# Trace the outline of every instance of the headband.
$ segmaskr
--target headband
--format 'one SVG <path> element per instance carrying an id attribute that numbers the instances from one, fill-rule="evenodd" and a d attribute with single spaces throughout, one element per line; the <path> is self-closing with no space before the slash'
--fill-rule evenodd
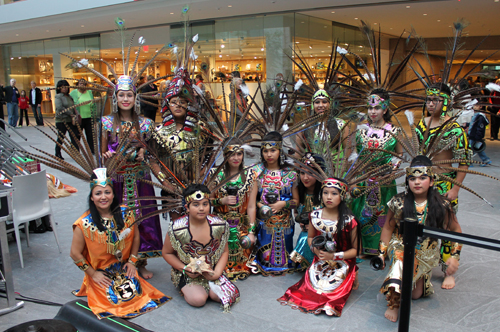
<path id="1" fill-rule="evenodd" d="M 200 201 L 206 198 L 207 199 L 209 199 L 210 195 L 210 194 L 202 192 L 203 191 L 199 190 L 192 193 L 192 194 L 185 197 L 186 204 L 188 204 L 194 201 Z"/>
<path id="2" fill-rule="evenodd" d="M 100 186 L 104 188 L 108 185 L 112 186 L 113 184 L 111 177 L 107 177 L 107 169 L 105 168 L 99 168 L 93 170 L 94 173 L 97 177 L 97 179 L 93 180 L 90 181 L 90 189 L 92 190 L 96 185 Z"/>
<path id="3" fill-rule="evenodd" d="M 382 98 L 378 95 L 377 94 L 373 94 L 368 97 L 367 106 L 370 107 L 374 107 L 379 106 L 384 110 L 386 110 L 389 106 L 389 100 L 386 100 Z"/>
<path id="4" fill-rule="evenodd" d="M 131 77 L 126 75 L 123 75 L 119 77 L 116 85 L 115 86 L 115 91 L 133 91 L 135 94 L 136 92 L 136 86 L 135 86 Z"/>
<path id="5" fill-rule="evenodd" d="M 333 178 L 327 178 L 327 179 L 323 181 L 321 189 L 322 188 L 334 188 L 338 190 L 339 190 L 341 198 L 343 201 L 345 199 L 347 191 L 348 191 L 348 185 L 344 182 L 340 180 Z"/>
<path id="6" fill-rule="evenodd" d="M 265 141 L 261 143 L 261 150 L 268 149 L 276 148 L 277 149 L 281 150 L 282 148 L 282 141 Z"/>
<path id="7" fill-rule="evenodd" d="M 426 89 L 426 95 L 429 96 L 438 96 L 444 98 L 443 105 L 443 107 L 441 111 L 441 116 L 443 117 L 445 116 L 447 112 L 447 108 L 449 103 L 450 97 L 446 92 L 441 91 L 441 89 L 437 88 L 430 88 Z"/>
<path id="8" fill-rule="evenodd" d="M 413 177 L 428 176 L 432 178 L 434 177 L 434 173 L 432 167 L 433 166 L 418 166 L 414 167 L 406 167 L 406 178 Z"/>
<path id="9" fill-rule="evenodd" d="M 243 151 L 242 146 L 238 144 L 233 144 L 235 145 L 227 145 L 224 149 L 224 154 L 226 154 L 235 152 L 239 151 Z"/>

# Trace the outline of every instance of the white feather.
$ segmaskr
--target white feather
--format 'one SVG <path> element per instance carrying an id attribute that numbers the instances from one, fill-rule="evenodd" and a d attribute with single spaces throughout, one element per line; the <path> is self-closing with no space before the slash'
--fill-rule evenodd
<path id="1" fill-rule="evenodd" d="M 477 99 L 472 99 L 474 100 L 469 101 L 465 106 L 466 109 L 470 109 L 471 108 L 476 104 L 478 103 Z"/>
<path id="2" fill-rule="evenodd" d="M 406 110 L 405 113 L 406 116 L 409 124 L 410 126 L 414 125 L 414 113 L 412 111 L 408 110 Z"/>
<path id="3" fill-rule="evenodd" d="M 126 228 L 125 230 L 121 232 L 119 236 L 119 240 L 123 240 L 125 238 L 130 234 L 131 230 L 130 228 Z"/>
<path id="4" fill-rule="evenodd" d="M 348 51 L 346 49 L 339 46 L 337 46 L 337 49 L 336 49 L 338 53 L 344 55 L 348 53 Z"/>
<path id="5" fill-rule="evenodd" d="M 240 86 L 240 88 L 242 92 L 245 97 L 249 95 L 250 93 L 248 86 L 246 84 L 242 83 Z"/>
<path id="6" fill-rule="evenodd" d="M 376 81 L 375 75 L 371 73 L 366 73 L 362 76 L 366 79 L 369 79 L 373 81 Z"/>
<path id="7" fill-rule="evenodd" d="M 489 83 L 484 87 L 490 91 L 495 91 L 500 92 L 500 85 L 493 83 Z"/>
<path id="8" fill-rule="evenodd" d="M 359 156 L 357 152 L 353 152 L 349 157 L 348 160 L 349 162 L 353 162 L 358 159 Z"/>
<path id="9" fill-rule="evenodd" d="M 303 82 L 300 78 L 296 84 L 295 83 L 294 90 L 297 91 L 303 84 Z"/>
<path id="10" fill-rule="evenodd" d="M 191 59 L 196 60 L 198 57 L 195 53 L 193 48 L 192 50 L 191 48 L 191 53 L 190 55 Z"/>
<path id="11" fill-rule="evenodd" d="M 203 95 L 203 90 L 202 92 L 201 88 L 196 85 L 192 85 L 193 88 L 198 95 L 201 96 Z"/>
<path id="12" fill-rule="evenodd" d="M 252 148 L 251 146 L 247 144 L 243 144 L 242 146 L 241 144 L 241 149 L 242 149 L 246 152 L 252 152 Z"/>
<path id="13" fill-rule="evenodd" d="M 173 53 L 176 54 L 177 54 L 178 50 L 178 48 L 176 45 L 173 49 Z"/>
<path id="14" fill-rule="evenodd" d="M 141 45 L 143 45 L 145 42 L 146 41 L 144 37 L 142 36 L 141 35 L 138 39 L 138 43 Z"/>
<path id="15" fill-rule="evenodd" d="M 357 126 L 357 130 L 360 131 L 365 130 L 366 132 L 369 128 L 370 127 L 366 124 L 361 124 Z"/>
<path id="16" fill-rule="evenodd" d="M 198 41 L 199 37 L 199 36 L 197 33 L 194 37 L 193 35 L 192 41 L 195 43 Z"/>
<path id="17" fill-rule="evenodd" d="M 285 122 L 285 125 L 284 123 L 282 127 L 283 131 L 287 131 L 289 128 L 289 127 Z"/>

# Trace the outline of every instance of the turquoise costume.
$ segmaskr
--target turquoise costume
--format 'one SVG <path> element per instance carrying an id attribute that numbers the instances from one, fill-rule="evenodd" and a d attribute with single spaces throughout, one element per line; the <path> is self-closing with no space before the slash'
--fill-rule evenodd
<path id="1" fill-rule="evenodd" d="M 353 200 L 351 205 L 351 209 L 361 227 L 362 245 L 362 254 L 369 255 L 377 255 L 378 251 L 381 232 L 386 219 L 387 211 L 387 203 L 393 196 L 397 194 L 396 183 L 393 181 L 383 186 L 374 188 L 364 195 Z M 386 130 L 373 128 L 368 125 L 368 129 L 362 129 L 358 131 L 356 135 L 357 151 L 360 157 L 373 152 L 369 151 L 369 148 L 375 148 L 384 149 L 390 151 L 395 151 L 397 145 L 397 141 L 393 135 L 397 136 L 400 132 L 400 128 L 396 127 L 390 123 L 386 123 L 383 128 Z M 392 155 L 382 152 L 378 152 L 380 160 L 376 166 L 378 166 L 391 163 Z M 377 183 L 377 177 L 374 177 L 359 185 L 363 187 L 371 186 Z"/>
<path id="2" fill-rule="evenodd" d="M 299 235 L 296 245 L 293 251 L 290 256 L 291 260 L 300 265 L 300 270 L 304 270 L 308 268 L 314 259 L 314 255 L 311 251 L 310 247 L 307 240 L 308 238 L 308 230 L 303 230 Z M 300 204 L 297 210 L 297 217 L 306 212 L 308 213 L 321 207 L 319 206 L 313 206 L 313 194 L 305 194 L 305 204 Z"/>

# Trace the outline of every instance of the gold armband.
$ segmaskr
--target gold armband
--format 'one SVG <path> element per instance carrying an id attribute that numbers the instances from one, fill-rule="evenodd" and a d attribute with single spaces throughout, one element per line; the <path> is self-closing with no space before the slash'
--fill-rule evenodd
<path id="1" fill-rule="evenodd" d="M 83 258 L 77 261 L 74 261 L 74 262 L 78 267 L 80 270 L 85 271 L 90 267 L 90 266 L 86 260 L 84 259 L 86 258 Z"/>
<path id="2" fill-rule="evenodd" d="M 166 175 L 162 172 L 160 172 L 162 171 L 158 172 L 157 177 L 160 182 L 164 182 L 166 178 Z"/>
<path id="3" fill-rule="evenodd" d="M 379 255 L 381 255 L 385 258 L 387 254 L 388 245 L 386 244 L 382 241 L 379 242 L 379 247 L 378 251 Z"/>
<path id="4" fill-rule="evenodd" d="M 128 263 L 130 263 L 135 266 L 136 266 L 137 263 L 139 259 L 138 258 L 138 257 L 132 254 L 131 254 L 129 258 Z"/>
<path id="5" fill-rule="evenodd" d="M 451 251 L 450 257 L 456 258 L 458 262 L 460 260 L 460 256 L 463 245 L 457 242 L 452 242 Z"/>

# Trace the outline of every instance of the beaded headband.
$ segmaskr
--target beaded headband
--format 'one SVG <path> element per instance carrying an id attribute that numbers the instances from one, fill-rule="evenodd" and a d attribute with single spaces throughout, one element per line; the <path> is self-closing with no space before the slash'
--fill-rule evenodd
<path id="1" fill-rule="evenodd" d="M 426 95 L 429 96 L 438 96 L 444 98 L 443 105 L 441 112 L 441 116 L 442 116 L 446 115 L 447 111 L 447 108 L 449 104 L 450 97 L 451 96 L 437 88 L 430 88 L 426 89 Z"/>
<path id="2" fill-rule="evenodd" d="M 339 190 L 341 198 L 343 201 L 345 199 L 348 189 L 348 185 L 344 182 L 334 178 L 327 178 L 327 179 L 323 181 L 321 189 L 322 188 L 334 188 L 338 190 Z"/>
<path id="3" fill-rule="evenodd" d="M 281 150 L 282 148 L 282 142 L 280 141 L 266 141 L 261 143 L 261 150 L 268 149 L 276 148 L 277 149 Z"/>
<path id="4" fill-rule="evenodd" d="M 434 173 L 432 167 L 433 166 L 419 166 L 415 167 L 406 167 L 406 178 L 413 177 L 428 176 L 432 178 L 434 177 Z"/>
<path id="5" fill-rule="evenodd" d="M 90 183 L 90 188 L 91 190 L 96 186 L 106 187 L 108 185 L 112 186 L 113 184 L 111 177 L 107 177 L 107 169 L 105 168 L 99 168 L 93 170 L 94 173 L 97 177 L 97 179 L 91 180 Z"/>
<path id="6" fill-rule="evenodd" d="M 136 90 L 136 86 L 133 83 L 133 81 L 131 77 L 126 75 L 123 75 L 118 78 L 117 83 L 115 87 L 115 91 L 133 91 L 135 94 Z"/>
<path id="7" fill-rule="evenodd" d="M 374 107 L 379 106 L 384 110 L 388 108 L 389 106 L 389 101 L 382 98 L 378 95 L 377 94 L 373 94 L 368 97 L 367 106 L 370 107 Z"/>
<path id="8" fill-rule="evenodd" d="M 242 146 L 238 144 L 233 144 L 235 145 L 227 145 L 224 149 L 224 154 L 231 153 L 239 151 L 243 151 Z"/>
<path id="9" fill-rule="evenodd" d="M 185 197 L 186 204 L 188 204 L 194 201 L 200 201 L 206 198 L 207 199 L 209 199 L 210 195 L 210 194 L 202 192 L 203 191 L 197 190 L 199 191 L 196 191 L 192 194 Z"/>

